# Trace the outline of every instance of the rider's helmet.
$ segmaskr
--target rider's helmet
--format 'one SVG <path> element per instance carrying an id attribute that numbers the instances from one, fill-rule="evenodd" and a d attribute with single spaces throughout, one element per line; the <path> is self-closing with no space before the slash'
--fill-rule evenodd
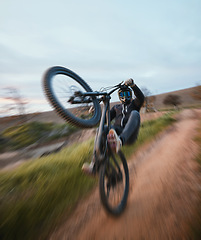
<path id="1" fill-rule="evenodd" d="M 119 100 L 120 98 L 121 103 L 125 104 L 129 104 L 131 102 L 132 96 L 132 92 L 130 88 L 124 85 L 124 86 L 121 87 L 118 92 Z"/>

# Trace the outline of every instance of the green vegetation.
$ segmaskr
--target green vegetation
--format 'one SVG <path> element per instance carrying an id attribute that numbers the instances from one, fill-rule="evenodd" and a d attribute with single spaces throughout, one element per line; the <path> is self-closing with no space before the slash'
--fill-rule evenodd
<path id="1" fill-rule="evenodd" d="M 191 224 L 191 239 L 198 240 L 200 240 L 201 236 L 201 190 L 199 193 L 199 203 L 197 207 L 196 208 L 196 213 L 195 211 L 193 222 Z M 199 151 L 199 153 L 196 159 L 200 166 L 200 174 L 201 172 L 201 122 L 200 120 L 200 125 L 198 129 L 197 130 L 197 138 L 196 136 L 195 140 L 198 144 L 200 148 Z M 199 184 L 201 185 L 201 181 Z"/>
<path id="2" fill-rule="evenodd" d="M 0 239 L 39 239 L 47 239 L 48 234 L 61 220 L 64 216 L 70 214 L 80 200 L 89 193 L 92 188 L 97 185 L 97 180 L 86 176 L 81 171 L 81 167 L 83 163 L 91 160 L 93 149 L 93 138 L 86 142 L 78 145 L 76 144 L 62 150 L 61 152 L 26 163 L 14 170 L 5 172 L 0 172 Z M 174 121 L 172 114 L 168 114 L 158 119 L 143 123 L 139 135 L 138 141 L 132 146 L 128 146 L 123 149 L 127 157 L 140 146 L 148 141 L 151 141 L 157 134 Z"/>
<path id="3" fill-rule="evenodd" d="M 41 158 L 31 162 L 27 162 L 17 169 L 10 172 L 1 172 L 0 177 L 0 239 L 37 239 L 39 234 L 45 236 L 59 219 L 62 215 L 63 211 L 70 213 L 73 208 L 82 195 L 83 196 L 91 189 L 95 182 L 93 179 L 87 177 L 81 173 L 81 167 L 84 162 L 90 159 L 93 145 L 92 140 L 77 146 L 79 145 L 74 145 L 69 148 L 67 148 L 57 154 L 53 154 L 50 156 Z"/>
<path id="4" fill-rule="evenodd" d="M 175 118 L 174 120 L 173 115 L 175 112 L 176 111 L 172 111 L 159 118 L 156 120 L 144 121 L 146 122 L 142 123 L 137 141 L 133 144 L 135 145 L 127 146 L 126 146 L 123 148 L 126 156 L 127 158 L 142 145 L 150 141 L 160 132 L 166 127 L 175 122 Z"/>
<path id="5" fill-rule="evenodd" d="M 66 136 L 73 132 L 76 128 L 71 127 L 70 125 L 64 124 L 45 123 L 37 122 L 31 122 L 21 125 L 19 125 L 11 127 L 5 130 L 1 133 L 1 138 L 4 138 L 6 141 L 5 140 L 3 144 L 1 144 L 0 151 L 2 151 L 6 149 L 14 150 L 22 148 L 28 146 L 37 142 L 40 141 L 40 143 L 45 142 L 46 142 Z"/>

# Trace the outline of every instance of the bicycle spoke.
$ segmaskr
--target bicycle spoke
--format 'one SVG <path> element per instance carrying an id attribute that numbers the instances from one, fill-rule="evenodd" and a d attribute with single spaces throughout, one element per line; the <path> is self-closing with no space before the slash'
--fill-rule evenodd
<path id="1" fill-rule="evenodd" d="M 93 116 L 93 112 L 89 111 L 92 106 L 93 108 L 93 103 L 82 103 L 72 104 L 68 102 L 73 95 L 74 97 L 75 92 L 86 92 L 86 91 L 80 84 L 75 82 L 71 77 L 64 75 L 56 75 L 52 80 L 52 88 L 54 91 L 54 95 L 60 103 L 64 109 L 67 109 L 69 113 L 70 112 L 75 116 L 79 118 L 85 119 L 89 119 Z M 79 99 L 79 97 L 76 98 Z"/>
<path id="2" fill-rule="evenodd" d="M 108 203 L 112 208 L 114 208 L 118 207 L 121 203 L 124 196 L 125 188 L 126 187 L 125 174 L 121 174 L 125 172 L 124 171 L 123 165 L 120 167 L 118 163 L 119 160 L 117 159 L 113 156 L 107 167 L 105 179 L 105 191 Z"/>
<path id="3" fill-rule="evenodd" d="M 88 128 L 96 126 L 100 120 L 101 114 L 101 110 L 100 105 L 96 97 L 96 93 L 91 97 L 87 94 L 93 92 L 90 86 L 78 75 L 74 72 L 69 69 L 59 66 L 55 66 L 48 69 L 45 73 L 43 79 L 43 86 L 45 94 L 49 101 L 52 106 L 61 117 L 66 121 L 75 126 L 80 127 L 84 127 Z"/>

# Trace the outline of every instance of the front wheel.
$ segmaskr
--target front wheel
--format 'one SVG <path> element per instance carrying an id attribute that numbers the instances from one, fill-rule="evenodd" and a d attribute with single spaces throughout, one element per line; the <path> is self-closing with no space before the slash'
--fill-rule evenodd
<path id="1" fill-rule="evenodd" d="M 99 177 L 99 187 L 101 200 L 106 210 L 111 214 L 116 216 L 121 214 L 123 211 L 126 205 L 128 196 L 129 188 L 129 173 L 126 159 L 121 151 L 119 151 L 118 154 L 112 154 L 107 162 L 104 164 L 100 170 Z"/>
<path id="2" fill-rule="evenodd" d="M 59 115 L 65 120 L 75 126 L 80 127 L 88 128 L 93 127 L 99 123 L 101 115 L 101 110 L 99 102 L 95 96 L 87 96 L 83 97 L 81 93 L 93 92 L 89 86 L 82 78 L 72 71 L 63 67 L 58 66 L 48 69 L 45 73 L 43 79 L 43 85 L 44 91 L 50 103 Z"/>

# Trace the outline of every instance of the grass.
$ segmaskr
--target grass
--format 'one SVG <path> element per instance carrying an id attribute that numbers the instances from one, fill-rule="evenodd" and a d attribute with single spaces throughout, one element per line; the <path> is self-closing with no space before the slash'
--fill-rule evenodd
<path id="1" fill-rule="evenodd" d="M 87 142 L 80 145 L 74 145 L 70 148 L 65 149 L 58 154 L 54 154 L 48 157 L 44 157 L 33 162 L 27 162 L 17 169 L 10 172 L 1 172 L 0 177 L 0 239 L 37 239 L 39 233 L 44 237 L 57 222 L 65 209 L 69 214 L 81 196 L 83 196 L 93 187 L 95 183 L 94 179 L 90 179 L 81 173 L 81 165 L 90 158 L 92 151 L 92 140 Z"/>
<path id="2" fill-rule="evenodd" d="M 81 167 L 83 163 L 90 160 L 92 156 L 93 146 L 93 138 L 86 142 L 78 145 L 76 144 L 67 148 L 56 154 L 53 154 L 24 164 L 20 167 L 14 170 L 5 172 L 0 172 L 0 239 L 46 239 L 51 230 L 60 222 L 63 217 L 71 213 L 79 201 L 90 192 L 97 183 L 97 179 L 86 177 L 81 171 Z M 174 121 L 172 115 L 168 114 L 156 120 L 146 122 L 142 124 L 139 135 L 138 141 L 132 146 L 124 147 L 123 151 L 125 152 L 127 157 L 140 146 L 146 142 L 151 140 L 160 132 Z"/>
<path id="3" fill-rule="evenodd" d="M 14 150 L 26 147 L 39 141 L 42 142 L 46 142 L 66 136 L 67 136 L 71 133 L 77 129 L 75 128 L 74 128 L 67 124 L 41 123 L 43 122 L 31 122 L 25 124 L 13 126 L 9 128 L 8 128 L 1 133 L 1 137 L 5 139 L 4 140 L 0 145 L 0 151 L 8 150 Z"/>

